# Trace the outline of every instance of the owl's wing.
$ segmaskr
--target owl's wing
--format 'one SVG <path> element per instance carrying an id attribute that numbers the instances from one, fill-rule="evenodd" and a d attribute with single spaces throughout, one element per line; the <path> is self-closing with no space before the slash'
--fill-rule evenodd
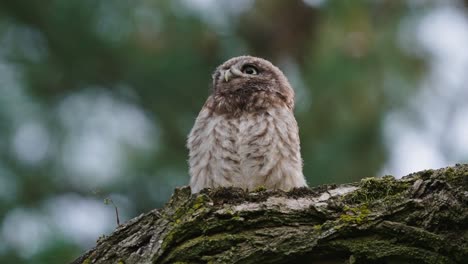
<path id="1" fill-rule="evenodd" d="M 189 171 L 191 176 L 190 185 L 193 193 L 199 192 L 202 188 L 209 188 L 221 186 L 232 186 L 236 180 L 239 170 L 239 158 L 237 154 L 235 143 L 236 131 L 237 131 L 236 124 L 222 116 L 218 115 L 214 115 L 207 108 L 203 108 L 196 120 L 193 128 L 189 135 L 187 144 L 189 151 Z"/>
<path id="2" fill-rule="evenodd" d="M 291 110 L 286 108 L 275 108 L 268 111 L 263 115 L 259 115 L 254 119 L 250 121 L 242 136 L 243 140 L 241 144 L 240 152 L 242 162 L 241 167 L 244 175 L 249 175 L 250 183 L 248 188 L 255 188 L 259 186 L 263 186 L 269 189 L 277 189 L 288 190 L 295 187 L 307 186 L 302 171 L 302 161 L 300 151 L 300 144 L 297 123 Z"/>

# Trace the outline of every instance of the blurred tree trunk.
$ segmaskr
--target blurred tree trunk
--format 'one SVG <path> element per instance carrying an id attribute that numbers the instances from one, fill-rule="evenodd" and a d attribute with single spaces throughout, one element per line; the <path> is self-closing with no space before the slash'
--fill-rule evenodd
<path id="1" fill-rule="evenodd" d="M 296 189 L 290 192 L 269 191 L 260 189 L 250 193 L 234 188 L 223 188 L 205 191 L 197 195 L 191 195 L 188 187 L 177 189 L 168 203 L 164 208 L 143 214 L 118 227 L 110 236 L 98 239 L 97 246 L 73 262 L 74 264 L 91 263 L 293 263 L 463 263 L 468 259 L 468 165 L 458 165 L 444 169 L 422 171 L 397 180 L 390 176 L 363 179 L 358 183 L 337 186 L 333 185 Z"/>

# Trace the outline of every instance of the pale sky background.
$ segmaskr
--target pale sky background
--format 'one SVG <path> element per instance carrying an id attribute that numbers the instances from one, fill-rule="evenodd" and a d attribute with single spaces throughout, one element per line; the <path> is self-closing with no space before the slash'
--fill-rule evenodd
<path id="1" fill-rule="evenodd" d="M 417 20 L 403 21 L 401 27 L 401 37 L 402 47 L 408 52 L 416 52 L 424 56 L 429 56 L 430 66 L 428 73 L 421 82 L 419 92 L 414 95 L 406 107 L 389 113 L 383 130 L 387 143 L 387 147 L 390 153 L 390 158 L 386 166 L 382 169 L 382 173 L 398 176 L 403 176 L 413 172 L 425 169 L 442 167 L 465 162 L 468 155 L 468 41 L 468 20 L 463 11 L 451 1 L 447 1 Z"/>

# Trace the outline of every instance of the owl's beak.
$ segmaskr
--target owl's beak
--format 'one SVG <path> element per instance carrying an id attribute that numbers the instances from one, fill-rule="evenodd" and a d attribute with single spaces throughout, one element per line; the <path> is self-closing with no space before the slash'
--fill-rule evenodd
<path id="1" fill-rule="evenodd" d="M 229 80 L 233 75 L 230 70 L 231 69 L 226 69 L 228 70 L 224 71 L 224 78 L 225 82 L 229 82 Z"/>

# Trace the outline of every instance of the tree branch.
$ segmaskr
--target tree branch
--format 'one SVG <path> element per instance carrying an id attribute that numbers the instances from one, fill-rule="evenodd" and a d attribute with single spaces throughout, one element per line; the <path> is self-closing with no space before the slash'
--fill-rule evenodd
<path id="1" fill-rule="evenodd" d="M 104 263 L 267 263 L 376 263 L 461 263 L 468 259 L 468 165 L 457 165 L 448 168 L 418 172 L 397 180 L 390 176 L 363 179 L 358 183 L 295 189 L 290 192 L 259 190 L 250 193 L 236 188 L 221 188 L 203 191 L 196 195 L 191 195 L 188 187 L 177 189 L 165 207 L 141 215 L 118 227 L 110 236 L 99 239 L 95 247 L 73 262 L 73 264 Z"/>

